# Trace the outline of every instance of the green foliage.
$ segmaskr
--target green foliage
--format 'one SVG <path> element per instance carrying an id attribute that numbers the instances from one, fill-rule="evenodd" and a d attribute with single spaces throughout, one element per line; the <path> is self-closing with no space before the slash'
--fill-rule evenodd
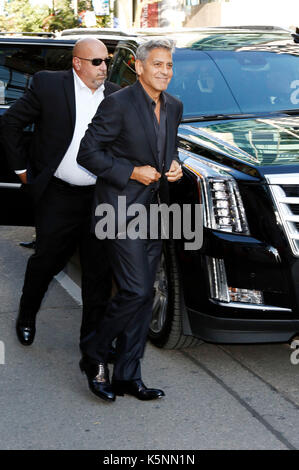
<path id="1" fill-rule="evenodd" d="M 53 0 L 51 10 L 46 6 L 32 6 L 29 0 L 9 0 L 5 5 L 7 16 L 0 16 L 0 31 L 32 32 L 47 31 L 56 31 L 83 26 L 86 26 L 75 15 L 71 0 Z M 93 10 L 91 0 L 78 0 L 78 12 Z M 101 17 L 97 17 L 97 27 L 107 27 L 111 26 L 111 20 L 110 16 L 105 16 Z"/>
<path id="2" fill-rule="evenodd" d="M 79 26 L 79 20 L 75 17 L 73 8 L 71 6 L 69 0 L 54 0 L 53 6 L 54 10 L 52 10 L 51 14 L 44 19 L 43 24 L 43 29 L 46 31 L 59 31 L 65 29 L 77 27 Z"/>
<path id="3" fill-rule="evenodd" d="M 78 11 L 91 10 L 89 11 L 93 10 L 92 1 L 90 0 L 79 0 L 78 3 Z"/>
<path id="4" fill-rule="evenodd" d="M 105 28 L 112 27 L 112 19 L 110 15 L 108 17 L 108 15 L 106 16 L 100 16 L 96 17 L 97 25 L 97 27 Z"/>
<path id="5" fill-rule="evenodd" d="M 49 11 L 47 6 L 31 6 L 28 0 L 14 0 L 6 3 L 6 10 L 8 15 L 4 17 L 0 17 L 0 30 L 7 31 L 42 31 L 42 22 L 44 17 L 47 16 Z"/>

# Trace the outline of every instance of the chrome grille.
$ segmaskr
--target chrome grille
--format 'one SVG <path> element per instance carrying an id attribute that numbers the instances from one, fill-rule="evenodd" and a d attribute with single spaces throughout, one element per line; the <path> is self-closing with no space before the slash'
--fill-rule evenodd
<path id="1" fill-rule="evenodd" d="M 267 181 L 269 185 L 284 230 L 293 253 L 295 256 L 299 257 L 299 173 L 290 173 L 292 174 L 269 175 L 265 175 Z"/>

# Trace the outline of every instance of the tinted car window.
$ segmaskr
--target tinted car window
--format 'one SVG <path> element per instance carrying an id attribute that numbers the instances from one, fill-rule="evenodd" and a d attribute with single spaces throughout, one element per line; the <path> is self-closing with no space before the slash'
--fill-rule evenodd
<path id="1" fill-rule="evenodd" d="M 174 55 L 174 76 L 168 88 L 169 93 L 176 95 L 184 102 L 184 117 L 200 115 L 264 112 L 292 109 L 297 109 L 299 105 L 299 55 L 282 53 L 278 54 L 265 51 L 191 51 L 187 49 L 179 49 Z"/>
<path id="2" fill-rule="evenodd" d="M 237 101 L 243 113 L 252 112 L 265 112 L 298 108 L 299 68 L 299 55 L 282 53 L 275 53 L 264 51 L 242 51 L 234 52 L 226 51 L 218 52 L 214 51 L 209 53 L 212 58 L 221 71 L 225 79 Z"/>
<path id="3" fill-rule="evenodd" d="M 122 49 L 118 50 L 113 59 L 113 63 L 111 65 L 112 69 L 112 73 L 109 79 L 114 82 L 118 84 L 122 87 L 124 87 L 128 85 L 132 85 L 136 80 L 135 65 L 135 56 L 133 52 L 128 49 Z"/>
<path id="4" fill-rule="evenodd" d="M 28 86 L 31 78 L 34 73 L 41 70 L 58 70 L 69 69 L 71 66 L 71 59 L 72 53 L 71 48 L 61 47 L 54 47 L 34 45 L 2 45 L 0 49 L 0 104 L 6 105 L 10 105 L 22 95 Z"/>
<path id="5" fill-rule="evenodd" d="M 199 51 L 193 51 L 186 49 L 177 49 L 173 57 L 174 67 L 174 74 L 167 91 L 176 96 L 184 103 L 184 117 L 190 116 L 232 113 L 239 113 L 240 110 L 221 72 L 207 53 Z"/>

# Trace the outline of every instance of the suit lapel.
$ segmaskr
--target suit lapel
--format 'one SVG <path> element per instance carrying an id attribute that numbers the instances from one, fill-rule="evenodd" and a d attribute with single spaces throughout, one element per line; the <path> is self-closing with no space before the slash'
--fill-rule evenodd
<path id="1" fill-rule="evenodd" d="M 75 94 L 74 80 L 73 71 L 72 69 L 68 71 L 67 71 L 64 78 L 64 89 L 69 109 L 70 115 L 70 119 L 73 130 L 75 126 L 76 113 Z"/>
<path id="2" fill-rule="evenodd" d="M 138 119 L 141 123 L 155 160 L 159 168 L 159 164 L 157 152 L 157 140 L 153 120 L 150 115 L 144 98 L 142 89 L 140 84 L 136 82 L 130 89 L 132 94 L 132 103 L 137 113 Z"/>

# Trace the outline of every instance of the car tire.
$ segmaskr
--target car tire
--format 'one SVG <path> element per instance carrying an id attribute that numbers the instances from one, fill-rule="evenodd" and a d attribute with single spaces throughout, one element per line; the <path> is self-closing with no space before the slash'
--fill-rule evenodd
<path id="1" fill-rule="evenodd" d="M 155 293 L 152 318 L 149 330 L 149 340 L 156 346 L 166 349 L 179 349 L 197 346 L 203 342 L 192 336 L 188 336 L 183 333 L 182 318 L 182 311 L 184 306 L 177 261 L 173 242 L 164 242 L 161 259 L 154 286 Z"/>

